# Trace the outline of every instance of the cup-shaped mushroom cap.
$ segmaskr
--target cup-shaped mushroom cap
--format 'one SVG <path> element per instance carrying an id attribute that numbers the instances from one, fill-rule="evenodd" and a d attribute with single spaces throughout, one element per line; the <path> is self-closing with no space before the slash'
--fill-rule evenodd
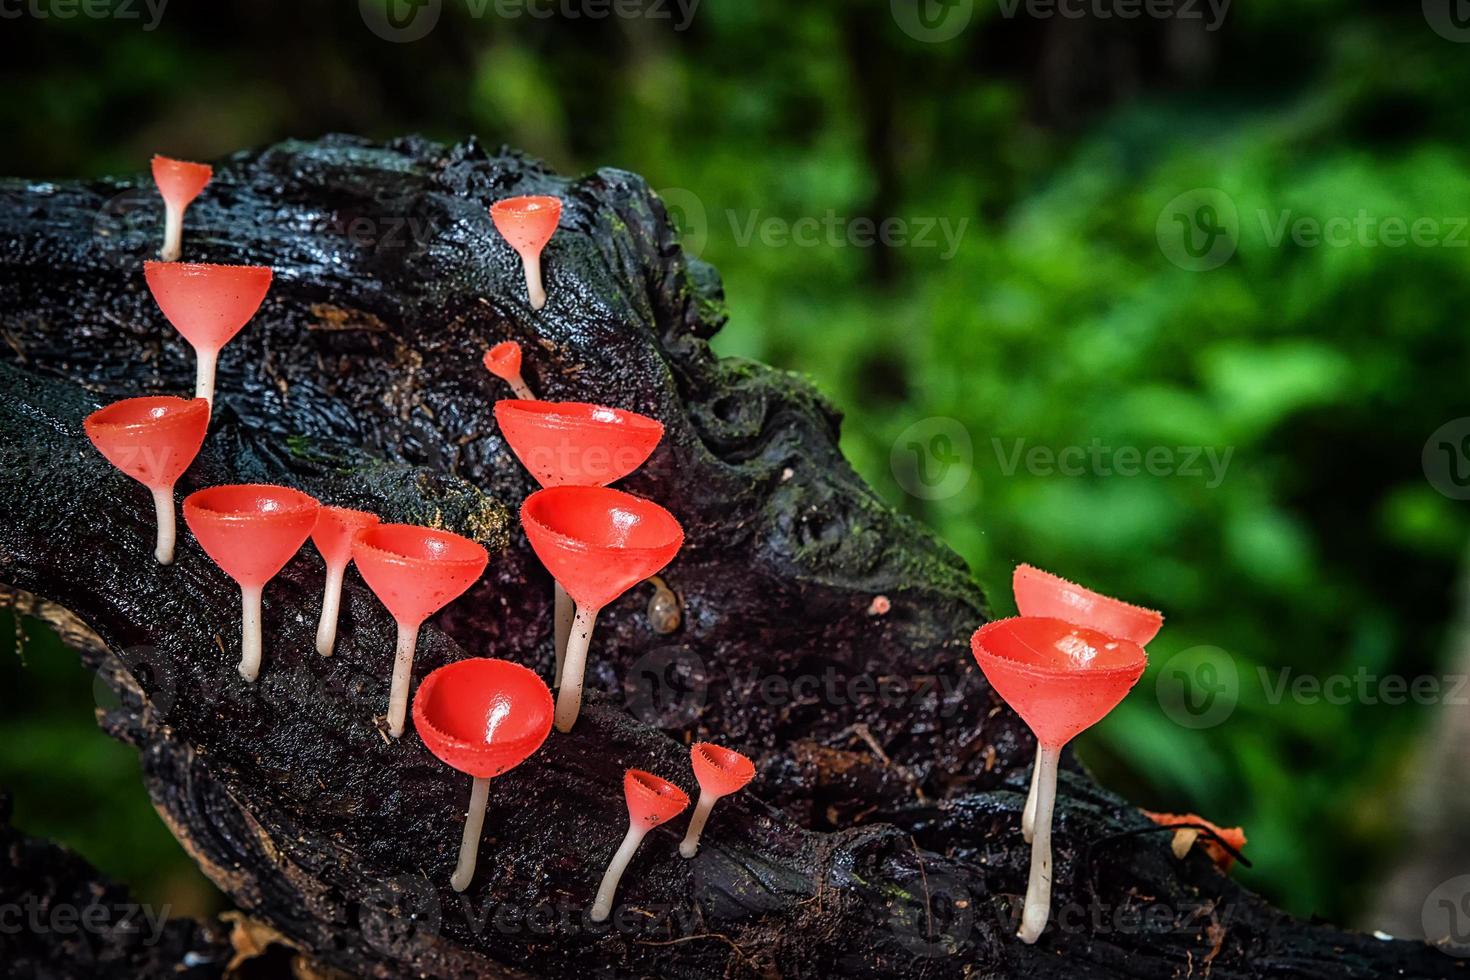
<path id="1" fill-rule="evenodd" d="M 482 574 L 488 562 L 488 554 L 483 546 L 465 537 L 446 531 L 405 524 L 380 524 L 365 529 L 356 536 L 353 546 L 353 558 L 362 577 L 397 620 L 412 624 L 420 623 L 466 591 Z"/>
<path id="2" fill-rule="evenodd" d="M 345 566 L 351 560 L 353 541 L 359 531 L 380 523 L 380 517 L 368 512 L 333 506 L 322 506 L 310 538 L 328 566 Z"/>
<path id="3" fill-rule="evenodd" d="M 93 445 L 119 470 L 150 488 L 171 488 L 196 457 L 204 439 L 210 417 L 209 403 L 203 398 L 187 399 L 169 396 L 149 396 L 121 400 L 92 413 L 84 420 L 84 428 Z"/>
<path id="4" fill-rule="evenodd" d="M 521 372 L 522 354 L 520 345 L 514 341 L 505 341 L 491 347 L 484 356 L 483 361 L 484 366 L 491 374 L 508 382 L 518 378 Z"/>
<path id="5" fill-rule="evenodd" d="M 675 518 L 665 509 L 645 499 L 607 488 L 566 485 L 539 490 L 526 499 L 521 508 L 522 523 L 530 544 L 547 569 L 578 604 L 598 610 L 669 563 L 683 542 L 683 531 Z"/>
<path id="6" fill-rule="evenodd" d="M 185 521 L 206 553 L 228 574 L 244 587 L 260 587 L 276 575 L 299 549 L 315 526 L 320 503 L 316 499 L 298 490 L 274 485 L 247 484 L 217 486 L 197 491 L 184 499 L 183 508 Z"/>
<path id="7" fill-rule="evenodd" d="M 666 822 L 676 816 L 689 806 L 689 796 L 678 787 L 671 783 L 643 770 L 629 769 L 625 773 L 624 784 L 626 801 L 630 820 L 633 824 L 647 830 Z"/>
<path id="8" fill-rule="evenodd" d="M 665 432 L 661 422 L 637 413 L 588 403 L 509 399 L 496 402 L 494 413 L 504 437 L 520 461 L 543 487 L 567 485 L 604 486 L 633 472 L 649 457 Z"/>
<path id="9" fill-rule="evenodd" d="M 553 196 L 518 196 L 497 201 L 490 208 L 492 219 L 498 231 L 520 255 L 538 255 L 557 229 L 562 207 L 561 199 Z"/>
<path id="10" fill-rule="evenodd" d="M 997 693 L 1027 722 L 1043 746 L 1057 749 L 1107 715 L 1126 695 L 1142 674 L 1147 656 L 1138 644 L 1058 619 L 1042 617 L 1016 617 L 987 623 L 972 636 L 972 651 L 985 676 Z"/>
<path id="11" fill-rule="evenodd" d="M 169 322 L 198 350 L 218 350 L 228 343 L 257 312 L 272 282 L 272 270 L 268 267 L 193 263 L 146 261 L 145 277 L 153 297 Z"/>
<path id="12" fill-rule="evenodd" d="M 416 692 L 412 710 L 415 729 L 431 752 L 447 765 L 479 779 L 497 776 L 520 764 L 540 747 L 550 731 L 554 710 L 550 690 L 536 673 L 518 664 L 499 659 L 477 658 L 455 662 L 432 671 Z"/>
<path id="13" fill-rule="evenodd" d="M 691 745 L 691 760 L 695 776 L 702 791 L 713 796 L 724 796 L 740 790 L 750 782 L 755 773 L 752 761 L 741 753 L 707 742 L 702 742 Z"/>
<path id="14" fill-rule="evenodd" d="M 162 197 L 170 206 L 180 209 L 186 208 L 212 178 L 212 167 L 208 165 L 172 159 L 156 154 L 152 159 L 152 174 Z"/>
<path id="15" fill-rule="evenodd" d="M 1021 564 L 1013 572 L 1013 588 L 1020 615 L 1030 617 L 1052 617 L 1145 645 L 1157 635 L 1163 623 L 1163 615 L 1157 611 L 1129 604 L 1101 594 L 1029 565 Z"/>

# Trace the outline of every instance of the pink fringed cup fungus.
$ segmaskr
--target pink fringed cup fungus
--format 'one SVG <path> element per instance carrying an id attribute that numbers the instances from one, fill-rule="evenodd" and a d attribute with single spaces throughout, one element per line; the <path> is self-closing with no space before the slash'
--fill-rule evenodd
<path id="1" fill-rule="evenodd" d="M 1018 936 L 1029 945 L 1039 938 L 1049 919 L 1052 871 L 1051 830 L 1060 752 L 1068 741 L 1103 718 L 1120 703 L 1141 676 L 1147 660 L 1143 648 L 1136 643 L 1051 617 L 1017 617 L 988 623 L 972 635 L 972 652 L 990 684 L 1035 733 L 1039 745 L 1036 775 L 1038 791 L 1029 882 Z"/>
<path id="2" fill-rule="evenodd" d="M 535 400 L 535 396 L 524 380 L 522 374 L 522 349 L 517 341 L 505 341 L 495 345 L 484 355 L 483 364 L 488 372 L 506 382 L 512 389 L 517 399 L 531 401 Z"/>
<path id="3" fill-rule="evenodd" d="M 194 348 L 196 355 L 196 396 L 212 403 L 219 352 L 257 312 L 271 284 L 273 271 L 268 267 L 145 261 L 145 277 L 152 295 L 167 319 Z"/>
<path id="4" fill-rule="evenodd" d="M 178 261 L 181 254 L 181 240 L 184 214 L 188 207 L 212 178 L 213 170 L 209 165 L 183 161 L 156 155 L 152 159 L 152 173 L 157 187 L 166 204 L 164 242 L 159 254 L 162 260 L 168 262 Z"/>
<path id="5" fill-rule="evenodd" d="M 169 396 L 128 398 L 97 410 L 84 419 L 84 431 L 97 450 L 123 473 L 146 486 L 154 499 L 157 526 L 155 556 L 160 565 L 173 563 L 176 538 L 176 514 L 173 494 L 176 482 L 196 457 L 204 439 L 210 417 L 209 404 L 200 398 L 190 400 Z"/>
<path id="6" fill-rule="evenodd" d="M 472 777 L 472 789 L 457 865 L 450 883 L 456 892 L 463 892 L 473 878 L 491 779 L 519 765 L 542 745 L 550 731 L 553 707 L 549 689 L 534 671 L 501 659 L 476 658 L 463 660 L 435 669 L 422 683 L 412 702 L 415 729 L 429 750 L 447 765 Z"/>
<path id="7" fill-rule="evenodd" d="M 696 779 L 700 787 L 700 794 L 685 837 L 678 848 L 684 858 L 693 858 L 698 850 L 699 840 L 712 808 L 718 799 L 743 789 L 756 773 L 750 759 L 738 752 L 707 742 L 702 742 L 691 745 L 691 760 Z"/>
<path id="8" fill-rule="evenodd" d="M 490 213 L 498 231 L 519 255 L 523 263 L 529 302 L 533 310 L 542 310 L 546 301 L 541 268 L 542 251 L 557 229 L 562 207 L 561 199 L 553 196 L 521 196 L 499 200 L 491 206 Z"/>
<path id="9" fill-rule="evenodd" d="M 1106 596 L 1030 565 L 1020 564 L 1013 572 L 1013 589 L 1019 612 L 1023 616 L 1053 617 L 1144 646 L 1156 636 L 1163 624 L 1163 615 L 1157 611 L 1137 606 Z M 1023 837 L 1029 843 L 1033 838 L 1037 797 L 1037 765 L 1034 770 L 1022 821 Z"/>
<path id="10" fill-rule="evenodd" d="M 395 738 L 402 735 L 406 718 L 413 659 L 419 627 L 430 616 L 464 593 L 482 574 L 488 562 L 488 552 L 476 542 L 451 532 L 405 524 L 381 524 L 363 529 L 354 539 L 352 555 L 361 575 L 396 620 L 398 634 L 388 710 L 389 733 Z"/>
<path id="11" fill-rule="evenodd" d="M 372 513 L 333 506 L 322 506 L 310 538 L 326 564 L 325 586 L 316 642 L 318 653 L 323 656 L 331 656 L 334 648 L 338 623 L 342 587 L 346 569 L 352 558 L 352 548 L 356 535 L 366 528 L 380 523 L 380 518 Z"/>
<path id="12" fill-rule="evenodd" d="M 644 836 L 653 828 L 670 820 L 689 806 L 689 796 L 677 786 L 650 773 L 635 768 L 625 771 L 624 787 L 629 819 L 628 831 L 605 872 L 590 913 L 591 921 L 598 922 L 606 920 L 611 911 L 613 900 L 620 880 Z"/>
<path id="13" fill-rule="evenodd" d="M 683 542 L 683 532 L 677 520 L 667 510 L 643 498 L 607 488 L 566 485 L 541 489 L 528 497 L 521 507 L 522 523 L 531 546 L 545 566 L 576 603 L 575 620 L 567 646 L 562 682 L 557 698 L 555 725 L 559 732 L 569 732 L 579 714 L 587 653 L 597 614 L 604 606 L 669 563 Z"/>
<path id="14" fill-rule="evenodd" d="M 242 597 L 242 656 L 239 666 L 241 676 L 252 683 L 258 676 L 262 658 L 261 607 L 263 586 L 293 558 L 315 526 L 320 503 L 314 498 L 296 489 L 264 484 L 221 485 L 197 491 L 184 499 L 184 520 L 208 556 L 240 585 Z"/>
<path id="15" fill-rule="evenodd" d="M 494 411 L 500 430 L 518 459 L 543 487 L 566 485 L 605 486 L 633 472 L 649 457 L 665 431 L 659 421 L 634 412 L 585 403 L 506 399 L 497 402 Z M 560 687 L 566 649 L 574 617 L 573 603 L 561 583 L 554 580 L 554 642 L 555 662 L 553 687 Z"/>

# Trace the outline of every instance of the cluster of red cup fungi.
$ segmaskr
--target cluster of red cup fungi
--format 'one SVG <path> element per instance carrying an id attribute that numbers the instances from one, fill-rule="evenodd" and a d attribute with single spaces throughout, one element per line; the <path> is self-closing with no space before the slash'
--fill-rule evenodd
<path id="1" fill-rule="evenodd" d="M 652 501 L 608 487 L 646 462 L 664 434 L 660 422 L 638 413 L 589 403 L 538 400 L 524 379 L 520 345 L 508 340 L 485 353 L 484 367 L 509 385 L 516 397 L 496 402 L 493 414 L 510 449 L 542 487 L 526 498 L 519 514 L 530 545 L 554 578 L 555 696 L 535 672 L 505 660 L 471 657 L 429 673 L 412 701 L 413 726 L 433 755 L 474 780 L 452 888 L 463 891 L 473 878 L 491 779 L 520 764 L 544 743 L 552 726 L 570 732 L 579 714 L 589 644 L 598 612 L 635 585 L 660 573 L 681 547 L 684 532 L 672 514 Z M 199 490 L 184 500 L 185 521 L 204 551 L 240 586 L 243 607 L 240 674 L 253 682 L 261 671 L 261 591 L 310 537 L 326 563 L 326 578 L 316 646 L 322 657 L 333 653 L 343 579 L 350 562 L 391 613 L 399 629 L 386 722 L 392 737 L 404 733 L 415 644 L 421 623 L 475 584 L 489 561 L 484 547 L 467 538 L 434 528 L 383 523 L 372 513 L 326 505 L 294 488 L 266 485 L 225 485 Z M 1137 682 L 1145 666 L 1144 647 L 1161 628 L 1162 617 L 1023 564 L 1013 580 L 1019 616 L 988 623 L 972 636 L 972 652 L 992 687 L 1029 725 L 1038 739 L 1037 757 L 1021 830 L 1032 846 L 1032 867 L 1018 936 L 1033 944 L 1050 918 L 1051 824 L 1060 752 L 1067 742 L 1109 713 Z M 156 560 L 169 565 L 175 552 L 174 486 L 202 447 L 211 414 L 218 353 L 258 311 L 272 282 L 270 268 L 178 262 L 185 210 L 212 177 L 210 167 L 156 157 L 152 170 L 167 207 L 162 261 L 145 263 L 145 280 L 164 315 L 196 350 L 197 379 L 194 399 L 160 396 L 124 399 L 86 418 L 85 432 L 107 460 L 152 490 L 157 519 Z M 649 772 L 629 768 L 623 777 L 629 829 L 607 868 L 590 913 L 595 921 L 607 918 L 622 873 L 647 833 L 687 809 L 690 799 L 681 788 Z M 539 311 L 546 301 L 540 258 L 560 219 L 561 201 L 553 196 L 501 199 L 489 209 L 494 225 L 523 261 L 529 305 Z M 755 776 L 752 760 L 728 748 L 701 742 L 691 746 L 691 765 L 701 793 L 679 853 L 691 859 L 716 800 L 741 789 Z"/>

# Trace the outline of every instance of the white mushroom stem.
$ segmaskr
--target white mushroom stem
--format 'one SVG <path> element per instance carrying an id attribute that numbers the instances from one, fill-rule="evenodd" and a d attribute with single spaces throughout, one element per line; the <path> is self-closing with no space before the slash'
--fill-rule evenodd
<path id="1" fill-rule="evenodd" d="M 212 403 L 214 392 L 218 350 L 196 348 L 196 381 L 195 398 L 204 398 L 209 403 L 212 412 Z"/>
<path id="2" fill-rule="evenodd" d="M 680 853 L 685 859 L 694 857 L 698 850 L 699 840 L 713 806 L 720 797 L 702 790 L 692 816 L 687 833 L 679 847 Z"/>
<path id="3" fill-rule="evenodd" d="M 605 921 L 610 913 L 617 888 L 621 878 L 647 831 L 635 824 L 630 824 L 625 838 L 613 857 L 603 877 L 590 914 L 591 920 L 595 922 Z"/>
<path id="4" fill-rule="evenodd" d="M 488 796 L 489 778 L 475 777 L 473 783 L 457 865 L 451 880 L 452 889 L 462 893 L 468 886 L 474 875 Z"/>
<path id="5" fill-rule="evenodd" d="M 153 499 L 155 504 L 157 529 L 155 555 L 159 564 L 168 565 L 173 563 L 176 539 L 176 518 L 173 494 L 173 487 L 151 487 Z"/>
<path id="6" fill-rule="evenodd" d="M 554 621 L 555 665 L 553 687 L 560 687 L 567 645 L 575 615 L 575 605 L 560 583 L 554 581 Z"/>
<path id="7" fill-rule="evenodd" d="M 326 572 L 324 593 L 316 640 L 317 653 L 325 657 L 333 654 L 338 624 L 342 588 L 346 564 L 339 565 L 328 564 Z"/>
<path id="8" fill-rule="evenodd" d="M 390 735 L 396 738 L 403 734 L 408 704 L 408 695 L 419 624 L 410 625 L 399 621 L 397 643 L 391 686 L 388 718 Z"/>
<path id="9" fill-rule="evenodd" d="M 542 280 L 541 258 L 539 253 L 526 252 L 521 255 L 524 269 L 529 301 L 533 310 L 539 310 L 543 308 L 547 299 Z"/>
<path id="10" fill-rule="evenodd" d="M 1038 757 L 1034 762 L 1030 787 L 1022 818 L 1022 832 L 1025 842 L 1031 843 L 1033 839 L 1036 813 L 1038 789 L 1039 755 L 1040 750 L 1038 747 Z"/>
<path id="11" fill-rule="evenodd" d="M 163 261 L 170 262 L 177 261 L 181 255 L 181 244 L 184 210 L 166 202 L 164 243 L 159 255 Z"/>
<path id="12" fill-rule="evenodd" d="M 556 729 L 563 733 L 570 732 L 579 714 L 588 647 L 598 611 L 578 604 L 570 636 L 568 640 L 562 680 L 558 693 L 554 719 Z"/>
<path id="13" fill-rule="evenodd" d="M 258 678 L 262 657 L 262 631 L 261 627 L 262 605 L 262 586 L 242 586 L 242 656 L 239 666 L 239 672 L 246 681 L 253 682 Z"/>
<path id="14" fill-rule="evenodd" d="M 535 396 L 520 374 L 517 374 L 507 379 L 505 379 L 512 389 L 518 399 L 531 401 L 536 400 Z"/>
<path id="15" fill-rule="evenodd" d="M 1052 876 L 1052 860 L 1051 837 L 1060 748 L 1039 748 L 1036 767 L 1037 802 L 1029 881 L 1023 909 L 1021 925 L 1017 935 L 1023 942 L 1034 944 L 1043 932 L 1049 919 Z"/>

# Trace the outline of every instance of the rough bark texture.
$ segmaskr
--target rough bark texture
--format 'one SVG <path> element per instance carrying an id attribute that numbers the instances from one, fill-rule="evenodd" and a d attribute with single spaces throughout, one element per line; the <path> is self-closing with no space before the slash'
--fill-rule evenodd
<path id="1" fill-rule="evenodd" d="M 154 564 L 146 492 L 114 471 L 86 443 L 79 422 L 92 406 L 130 394 L 189 391 L 193 358 L 148 297 L 140 266 L 160 238 L 161 209 L 142 179 L 84 184 L 0 184 L 0 355 L 0 581 L 68 609 L 104 641 L 80 654 L 117 687 L 123 707 L 102 719 L 107 732 L 138 747 L 153 800 L 189 853 L 253 921 L 266 925 L 316 970 L 375 976 L 946 977 L 1464 977 L 1462 963 L 1431 949 L 1293 921 L 1238 887 L 1196 852 L 1179 862 L 1136 810 L 1073 767 L 1062 774 L 1053 927 L 1034 948 L 1012 938 L 1029 855 L 1017 829 L 1033 740 L 986 686 L 966 648 L 985 606 L 961 562 L 923 529 L 890 511 L 855 475 L 837 450 L 838 415 L 800 378 L 709 354 L 724 302 L 715 272 L 683 256 L 661 203 L 635 175 L 609 170 L 570 181 L 517 154 L 406 139 L 383 146 L 335 137 L 241 154 L 224 162 L 187 217 L 185 258 L 272 265 L 277 280 L 261 312 L 222 356 L 216 416 L 204 452 L 179 489 L 252 479 L 295 484 L 333 501 L 468 532 L 496 551 L 485 580 L 423 630 L 415 676 L 467 654 L 504 656 L 550 672 L 549 582 L 512 519 L 532 483 L 500 439 L 490 408 L 506 392 L 478 363 L 489 344 L 510 338 L 525 346 L 527 380 L 544 397 L 602 402 L 653 414 L 668 426 L 664 444 L 624 486 L 666 504 L 684 523 L 688 542 L 665 576 L 683 605 L 678 629 L 658 633 L 640 586 L 600 617 L 589 673 L 590 697 L 578 727 L 493 784 L 478 876 L 462 898 L 448 888 L 469 786 L 410 735 L 395 743 L 379 731 L 394 637 L 390 618 L 351 573 L 337 655 L 324 660 L 312 648 L 323 565 L 308 547 L 266 591 L 267 663 L 256 686 L 237 677 L 238 593 L 185 533 L 174 567 Z M 620 773 L 638 765 L 693 788 L 686 742 L 709 735 L 758 759 L 757 781 L 717 807 L 696 860 L 676 855 L 680 821 L 649 835 L 625 879 L 610 928 L 581 918 L 625 826 Z M 548 307 L 529 310 L 517 258 L 493 230 L 486 205 L 511 193 L 555 193 L 566 201 L 561 228 L 546 252 Z M 174 951 L 211 935 L 181 924 Z M 868 613 L 875 595 L 892 600 L 885 616 Z"/>

